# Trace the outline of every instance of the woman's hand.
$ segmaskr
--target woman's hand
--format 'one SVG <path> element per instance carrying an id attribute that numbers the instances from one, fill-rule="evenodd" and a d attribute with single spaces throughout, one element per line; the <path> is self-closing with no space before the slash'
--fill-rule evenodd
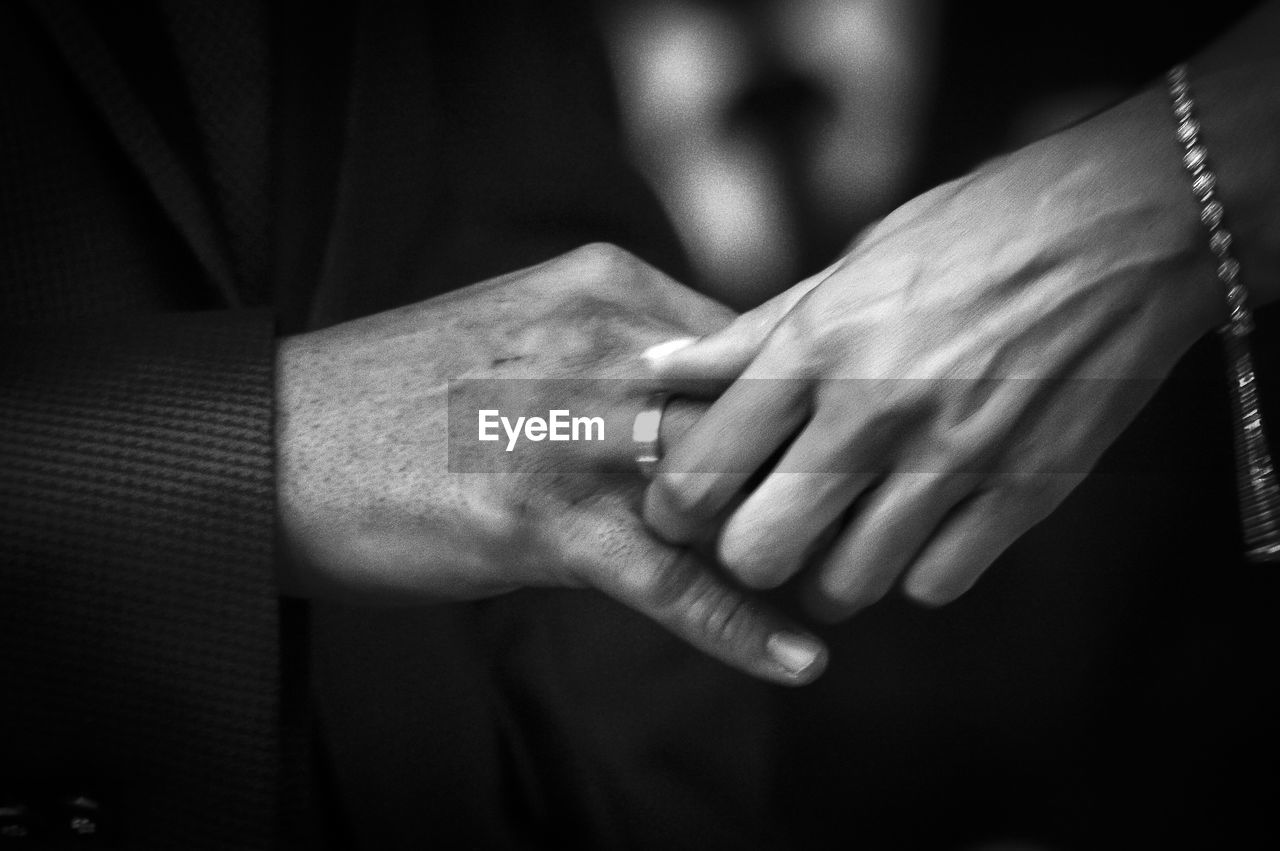
<path id="1" fill-rule="evenodd" d="M 652 361 L 663 381 L 739 378 L 665 458 L 646 497 L 645 518 L 667 541 L 696 541 L 724 521 L 717 545 L 722 564 L 751 586 L 776 586 L 813 561 L 810 587 L 819 612 L 843 616 L 883 596 L 901 576 L 909 596 L 938 605 L 959 596 L 1006 547 L 1059 504 L 1142 407 L 1188 346 L 1226 316 L 1174 140 L 1162 92 L 1152 90 L 1087 123 L 920 196 L 885 218 L 838 263 L 717 332 L 687 346 L 667 345 Z"/>

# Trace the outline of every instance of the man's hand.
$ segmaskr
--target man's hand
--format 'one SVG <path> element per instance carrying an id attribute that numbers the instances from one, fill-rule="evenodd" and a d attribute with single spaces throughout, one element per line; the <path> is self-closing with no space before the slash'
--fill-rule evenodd
<path id="1" fill-rule="evenodd" d="M 733 314 L 612 246 L 590 246 L 549 262 L 417 304 L 285 340 L 280 346 L 278 450 L 281 536 L 291 559 L 281 583 L 287 593 L 399 603 L 477 599 L 528 586 L 594 587 L 654 619 L 697 647 L 753 675 L 791 685 L 811 681 L 825 665 L 823 645 L 748 598 L 691 550 L 655 539 L 637 516 L 643 481 L 636 470 L 630 438 L 632 421 L 656 387 L 637 357 L 645 347 L 674 334 L 703 334 L 723 326 Z M 521 409 L 559 407 L 604 418 L 604 441 L 537 445 L 540 451 L 501 456 L 505 468 L 484 472 L 450 471 L 449 379 L 473 379 Z M 694 406 L 671 404 L 663 426 L 668 440 L 688 427 L 699 411 Z M 549 379 L 599 379 L 557 383 Z"/>

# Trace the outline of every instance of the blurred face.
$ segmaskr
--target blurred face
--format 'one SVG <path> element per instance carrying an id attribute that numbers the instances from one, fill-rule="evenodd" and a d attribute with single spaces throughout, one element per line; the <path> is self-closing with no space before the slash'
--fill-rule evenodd
<path id="1" fill-rule="evenodd" d="M 885 0 L 765 0 L 748 3 L 655 1 L 616 4 L 607 17 L 624 112 L 637 154 L 665 201 L 710 288 L 739 307 L 759 300 L 827 261 L 859 228 L 900 201 L 913 163 L 933 76 L 938 3 Z"/>

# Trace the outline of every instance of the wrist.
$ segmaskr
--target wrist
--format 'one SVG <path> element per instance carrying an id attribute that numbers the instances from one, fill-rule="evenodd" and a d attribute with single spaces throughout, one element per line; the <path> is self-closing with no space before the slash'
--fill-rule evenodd
<path id="1" fill-rule="evenodd" d="M 1119 308 L 1146 311 L 1159 320 L 1159 333 L 1180 352 L 1227 320 L 1228 311 L 1216 275 L 1216 265 L 1183 162 L 1167 94 L 1161 82 L 1146 89 L 1102 113 L 1034 146 L 1030 166 L 1049 176 L 1048 202 L 1061 208 L 1071 220 L 1065 227 L 1077 235 L 1076 250 L 1098 268 L 1098 274 L 1113 278 L 1127 296 Z"/>
<path id="2" fill-rule="evenodd" d="M 299 555 L 299 535 L 301 527 L 301 501 L 298 497 L 296 419 L 297 374 L 299 370 L 297 337 L 290 337 L 277 340 L 275 362 L 276 378 L 274 447 L 277 509 L 276 514 L 276 579 L 279 592 L 284 596 L 311 597 L 305 578 L 307 572 Z"/>

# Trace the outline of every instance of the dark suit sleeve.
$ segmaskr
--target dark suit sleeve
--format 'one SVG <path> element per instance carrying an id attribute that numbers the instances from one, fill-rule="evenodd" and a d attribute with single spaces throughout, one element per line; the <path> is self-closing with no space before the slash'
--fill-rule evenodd
<path id="1" fill-rule="evenodd" d="M 272 836 L 279 743 L 279 603 L 274 586 L 273 381 L 273 320 L 269 314 L 250 311 L 212 311 L 70 325 L 10 327 L 0 341 L 0 653 L 4 665 L 0 720 L 6 743 L 0 759 L 0 795 L 37 802 L 68 794 L 97 794 L 118 819 L 131 847 L 257 847 L 252 838 Z"/>

